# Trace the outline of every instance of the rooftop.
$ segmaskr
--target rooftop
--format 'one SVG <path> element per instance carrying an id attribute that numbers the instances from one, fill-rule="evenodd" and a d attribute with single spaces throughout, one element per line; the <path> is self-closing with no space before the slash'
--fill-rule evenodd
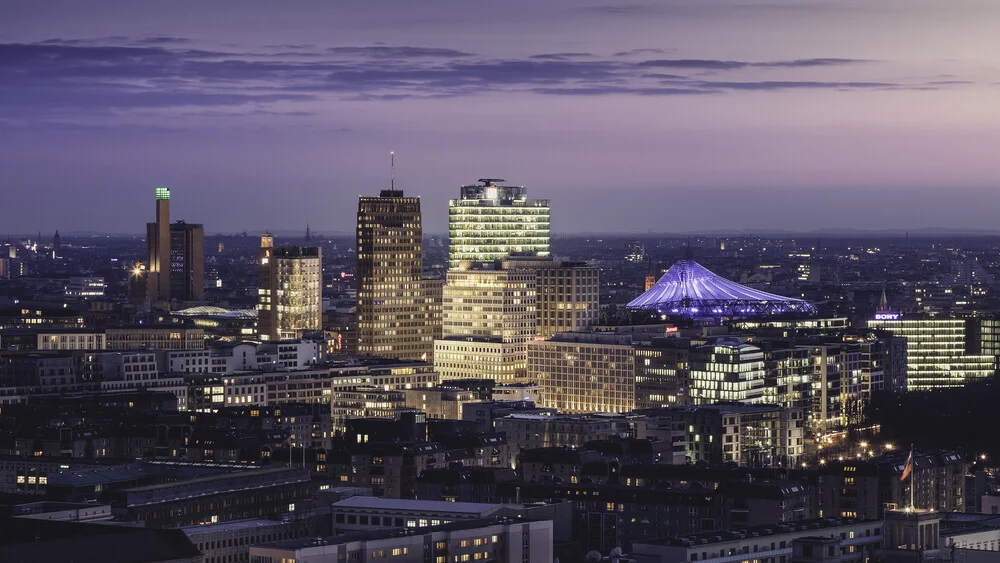
<path id="1" fill-rule="evenodd" d="M 486 514 L 498 510 L 505 505 L 498 504 L 475 503 L 383 498 L 379 497 L 355 496 L 337 502 L 332 505 L 335 510 L 339 508 L 360 508 L 387 511 L 442 512 L 476 514 Z"/>
<path id="2" fill-rule="evenodd" d="M 804 300 L 780 296 L 741 285 L 726 279 L 710 271 L 691 259 L 685 259 L 676 263 L 647 291 L 627 304 L 630 309 L 653 309 L 663 315 L 699 319 L 722 318 L 750 318 L 788 316 L 807 316 L 816 314 L 816 308 Z"/>
<path id="3" fill-rule="evenodd" d="M 636 544 L 659 545 L 677 547 L 691 547 L 735 541 L 756 537 L 762 537 L 813 530 L 818 531 L 850 525 L 867 524 L 882 527 L 882 520 L 864 520 L 840 518 L 821 518 L 776 524 L 750 527 L 740 530 L 720 530 L 678 537 L 650 538 L 637 541 Z M 880 537 L 872 535 L 873 541 Z"/>

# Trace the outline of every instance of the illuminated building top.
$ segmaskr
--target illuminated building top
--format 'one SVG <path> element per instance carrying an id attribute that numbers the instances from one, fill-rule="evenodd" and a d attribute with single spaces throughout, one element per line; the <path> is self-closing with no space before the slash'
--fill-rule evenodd
<path id="1" fill-rule="evenodd" d="M 626 307 L 634 309 L 653 309 L 663 315 L 696 319 L 781 317 L 788 316 L 811 316 L 816 314 L 816 308 L 804 300 L 785 297 L 746 287 L 716 275 L 690 258 L 676 263 L 647 291 L 629 303 Z"/>
<path id="2" fill-rule="evenodd" d="M 157 200 L 170 200 L 170 188 L 166 187 L 157 187 L 155 190 L 155 196 Z"/>
<path id="3" fill-rule="evenodd" d="M 550 229 L 550 208 L 548 200 L 528 200 L 525 186 L 509 186 L 499 184 L 505 180 L 494 178 L 483 178 L 478 185 L 461 186 L 460 199 L 449 200 L 449 269 L 459 269 L 464 263 L 500 261 L 512 254 L 532 254 L 545 257 L 549 255 Z"/>

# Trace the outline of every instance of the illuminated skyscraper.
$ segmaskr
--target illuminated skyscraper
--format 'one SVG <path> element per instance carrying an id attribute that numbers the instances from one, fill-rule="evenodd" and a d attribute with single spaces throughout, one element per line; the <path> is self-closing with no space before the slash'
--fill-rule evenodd
<path id="1" fill-rule="evenodd" d="M 147 296 L 150 301 L 170 301 L 170 249 L 171 245 L 170 234 L 170 189 L 166 187 L 160 187 L 155 190 L 156 203 L 155 214 L 156 220 L 152 223 L 147 223 L 147 251 L 148 257 L 147 264 Z"/>
<path id="2" fill-rule="evenodd" d="M 460 198 L 449 201 L 449 269 L 457 269 L 470 262 L 490 262 L 504 259 L 513 252 L 548 256 L 550 240 L 550 206 L 548 200 L 528 200 L 525 187 L 497 185 L 503 179 L 480 179 L 481 185 L 461 186 Z"/>
<path id="3" fill-rule="evenodd" d="M 419 197 L 405 197 L 402 190 L 382 190 L 378 197 L 360 197 L 357 218 L 357 272 L 358 353 L 409 360 L 431 360 L 434 349 L 434 341 L 440 334 L 441 280 L 423 280 L 422 275 L 422 223 Z"/>
<path id="4" fill-rule="evenodd" d="M 306 332 L 322 330 L 322 268 L 321 249 L 317 247 L 274 247 L 273 234 L 263 233 L 259 255 L 258 314 L 258 333 L 261 340 L 273 340 L 297 338 Z"/>

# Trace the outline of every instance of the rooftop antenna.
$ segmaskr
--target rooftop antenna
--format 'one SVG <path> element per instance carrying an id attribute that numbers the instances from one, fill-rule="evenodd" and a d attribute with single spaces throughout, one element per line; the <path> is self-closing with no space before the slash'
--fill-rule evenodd
<path id="1" fill-rule="evenodd" d="M 394 190 L 395 175 L 394 160 L 394 151 L 390 151 L 391 167 L 391 185 L 389 189 Z"/>

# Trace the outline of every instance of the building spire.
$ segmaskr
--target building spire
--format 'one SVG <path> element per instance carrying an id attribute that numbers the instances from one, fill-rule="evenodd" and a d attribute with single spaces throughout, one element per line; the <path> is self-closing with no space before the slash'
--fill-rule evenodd
<path id="1" fill-rule="evenodd" d="M 886 291 L 884 284 L 883 286 L 881 296 L 877 309 L 877 312 L 888 312 L 889 310 Z"/>
<path id="2" fill-rule="evenodd" d="M 390 189 L 394 191 L 395 178 L 394 155 L 394 151 L 390 151 L 390 156 L 391 164 L 390 162 L 391 174 L 391 180 Z"/>

